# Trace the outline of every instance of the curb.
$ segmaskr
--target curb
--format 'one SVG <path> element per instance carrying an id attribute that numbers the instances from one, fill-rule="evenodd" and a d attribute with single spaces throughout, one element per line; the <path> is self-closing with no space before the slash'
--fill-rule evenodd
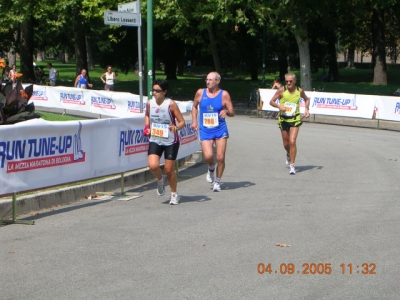
<path id="1" fill-rule="evenodd" d="M 34 194 L 17 197 L 16 205 L 17 215 L 27 214 L 33 211 L 39 211 L 62 205 L 65 205 L 84 200 L 86 195 L 93 195 L 97 192 L 101 192 L 120 191 L 121 187 L 121 175 L 115 175 L 92 183 L 88 183 L 66 188 L 38 192 Z M 148 168 L 144 168 L 133 171 L 124 173 L 124 187 L 130 187 L 154 181 L 154 177 Z M 202 161 L 202 153 L 200 151 L 178 160 L 179 171 L 185 169 L 191 165 Z M 0 219 L 12 218 L 12 199 L 0 200 Z"/>

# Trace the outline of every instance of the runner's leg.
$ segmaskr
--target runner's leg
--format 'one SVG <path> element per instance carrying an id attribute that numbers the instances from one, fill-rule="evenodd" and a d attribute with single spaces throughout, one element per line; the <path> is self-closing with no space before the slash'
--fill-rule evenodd
<path id="1" fill-rule="evenodd" d="M 203 153 L 204 159 L 207 165 L 210 167 L 214 165 L 213 145 L 214 140 L 205 140 L 201 142 L 202 151 Z"/>
<path id="2" fill-rule="evenodd" d="M 225 156 L 227 144 L 227 138 L 221 138 L 223 139 L 218 139 L 214 142 L 216 142 L 216 148 L 217 168 L 217 172 L 216 176 L 217 178 L 221 178 L 223 174 L 225 167 Z"/>
<path id="3" fill-rule="evenodd" d="M 297 152 L 297 149 L 296 142 L 300 126 L 295 127 L 293 126 L 289 128 L 289 138 L 290 156 L 290 164 L 294 164 Z"/>
<path id="4" fill-rule="evenodd" d="M 172 193 L 175 193 L 177 189 L 177 177 L 175 171 L 175 160 L 170 160 L 166 159 L 165 162 L 164 166 L 164 170 L 167 176 L 170 187 Z"/>
<path id="5" fill-rule="evenodd" d="M 162 178 L 162 172 L 160 166 L 160 158 L 158 155 L 154 154 L 150 154 L 149 156 L 148 154 L 148 165 L 151 172 L 158 180 L 161 180 Z"/>

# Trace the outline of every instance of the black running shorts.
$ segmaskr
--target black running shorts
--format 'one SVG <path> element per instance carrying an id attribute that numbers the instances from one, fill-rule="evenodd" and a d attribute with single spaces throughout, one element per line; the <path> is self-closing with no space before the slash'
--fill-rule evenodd
<path id="1" fill-rule="evenodd" d="M 159 156 L 160 158 L 163 152 L 164 152 L 164 158 L 167 160 L 176 160 L 179 149 L 180 144 L 179 142 L 168 146 L 163 146 L 153 142 L 150 142 L 149 145 L 148 151 L 148 155 L 154 154 Z"/>

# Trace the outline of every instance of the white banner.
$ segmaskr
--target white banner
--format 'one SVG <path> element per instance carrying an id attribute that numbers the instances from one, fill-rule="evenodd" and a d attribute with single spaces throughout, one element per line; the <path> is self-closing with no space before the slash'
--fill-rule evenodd
<path id="1" fill-rule="evenodd" d="M 310 113 L 313 114 L 327 115 L 349 117 L 366 118 L 371 120 L 377 101 L 379 100 L 379 96 L 349 94 L 343 93 L 335 93 L 313 92 L 304 92 L 310 100 Z M 269 102 L 277 90 L 264 89 L 260 89 L 261 100 L 264 102 L 262 110 L 275 111 L 279 110 L 269 105 Z M 300 112 L 304 114 L 304 101 L 301 97 L 300 102 Z"/>
<path id="2" fill-rule="evenodd" d="M 383 120 L 400 121 L 400 97 L 388 96 L 380 96 L 377 102 L 376 109 L 376 118 L 379 119 Z"/>
<path id="3" fill-rule="evenodd" d="M 109 175 L 146 167 L 147 163 L 148 138 L 143 135 L 144 114 L 137 114 L 136 117 L 128 118 L 58 122 L 50 122 L 40 119 L 36 119 L 6 126 L 0 126 L 0 194 L 5 194 L 40 188 Z M 181 143 L 178 155 L 178 159 L 182 158 L 200 150 L 200 144 L 197 137 L 197 133 L 190 128 L 191 124 L 191 116 L 185 116 L 186 126 L 179 132 Z"/>
<path id="4" fill-rule="evenodd" d="M 260 89 L 260 97 L 263 102 L 263 105 L 262 110 L 271 111 L 278 111 L 278 109 L 274 107 L 269 104 L 270 101 L 277 91 L 276 89 Z M 300 98 L 300 113 L 304 113 L 304 111 L 305 103 L 303 98 Z M 279 99 L 275 102 L 278 104 L 279 104 Z M 305 94 L 309 97 L 307 93 Z"/>
<path id="5" fill-rule="evenodd" d="M 135 115 L 140 112 L 140 96 L 131 93 L 106 91 L 91 90 L 59 86 L 57 87 L 34 85 L 33 94 L 30 101 L 34 102 L 36 108 L 53 108 L 62 109 L 68 111 L 77 111 L 113 117 L 130 117 Z M 176 101 L 180 109 L 183 114 L 191 111 L 193 103 L 193 101 Z M 146 108 L 147 96 L 143 96 L 143 112 Z"/>

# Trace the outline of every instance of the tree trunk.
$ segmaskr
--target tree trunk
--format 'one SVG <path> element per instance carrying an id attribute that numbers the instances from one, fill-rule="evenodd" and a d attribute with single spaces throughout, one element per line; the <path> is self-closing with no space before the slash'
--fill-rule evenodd
<path id="1" fill-rule="evenodd" d="M 89 73 L 87 66 L 87 58 L 85 34 L 83 29 L 85 28 L 83 18 L 80 14 L 80 6 L 74 6 L 73 13 L 76 16 L 71 20 L 73 20 L 74 32 L 74 44 L 75 48 L 76 66 L 76 75 L 80 74 L 82 69 L 86 69 L 88 75 Z"/>
<path id="2" fill-rule="evenodd" d="M 69 56 L 67 52 L 65 52 L 64 55 L 64 62 L 67 63 L 69 62 Z"/>
<path id="3" fill-rule="evenodd" d="M 208 27 L 207 25 L 210 41 L 210 45 L 212 52 L 215 70 L 220 74 L 222 74 L 222 69 L 220 60 L 218 52 L 217 41 L 215 37 L 214 31 L 211 23 L 208 23 Z"/>
<path id="4" fill-rule="evenodd" d="M 327 47 L 329 60 L 328 62 L 329 66 L 329 80 L 332 81 L 337 81 L 339 77 L 339 71 L 337 62 L 336 43 L 336 36 L 334 32 L 333 31 L 328 33 L 329 34 L 328 39 L 328 43 Z"/>
<path id="5" fill-rule="evenodd" d="M 41 62 L 45 60 L 44 52 L 40 51 L 38 51 L 36 57 L 37 62 Z"/>
<path id="6" fill-rule="evenodd" d="M 385 24 L 384 23 L 384 10 L 375 7 L 373 10 L 373 45 L 374 67 L 374 72 L 373 85 L 387 85 L 386 59 L 385 43 L 384 28 Z"/>
<path id="7" fill-rule="evenodd" d="M 85 37 L 86 43 L 87 56 L 87 60 L 88 68 L 90 69 L 94 69 L 95 67 L 93 56 L 92 46 L 90 38 L 87 36 Z"/>
<path id="8" fill-rule="evenodd" d="M 310 59 L 309 42 L 298 35 L 295 35 L 299 50 L 300 58 L 300 71 L 301 87 L 306 91 L 310 91 L 312 90 L 311 81 L 311 68 Z"/>
<path id="9" fill-rule="evenodd" d="M 63 52 L 61 52 L 63 51 L 59 52 L 57 56 L 58 56 L 58 61 L 62 63 L 67 63 L 65 61 L 65 57 Z"/>
<path id="10" fill-rule="evenodd" d="M 9 63 L 9 65 L 11 68 L 13 64 L 16 64 L 16 54 L 14 46 L 13 48 L 12 46 L 7 54 L 8 59 Z"/>
<path id="11" fill-rule="evenodd" d="M 21 26 L 20 45 L 21 56 L 20 57 L 20 70 L 23 75 L 22 82 L 31 82 L 35 80 L 33 68 L 33 35 L 34 37 L 33 30 L 33 17 L 29 16 L 26 20 L 22 22 Z"/>
<path id="12" fill-rule="evenodd" d="M 348 59 L 347 68 L 351 68 L 353 69 L 355 68 L 354 64 L 355 54 L 355 50 L 354 46 L 351 46 L 348 50 Z"/>

